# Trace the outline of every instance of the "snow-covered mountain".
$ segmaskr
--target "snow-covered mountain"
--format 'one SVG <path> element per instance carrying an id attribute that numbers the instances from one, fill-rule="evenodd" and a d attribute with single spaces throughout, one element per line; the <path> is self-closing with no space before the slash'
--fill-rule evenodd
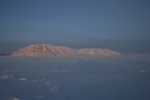
<path id="1" fill-rule="evenodd" d="M 77 51 L 79 54 L 86 55 L 96 55 L 103 56 L 107 56 L 120 55 L 120 53 L 116 51 L 108 50 L 110 49 L 100 49 L 94 48 L 90 48 L 88 49 L 80 49 Z"/>
<path id="2" fill-rule="evenodd" d="M 64 56 L 79 55 L 91 55 L 106 56 L 120 55 L 120 53 L 116 51 L 114 51 L 107 49 L 95 49 L 97 48 L 84 49 L 74 50 L 68 47 L 60 46 L 56 46 L 44 44 L 38 44 L 34 45 L 31 45 L 24 48 L 22 48 L 18 50 L 11 54 L 13 56 Z"/>
<path id="3" fill-rule="evenodd" d="M 76 52 L 72 49 L 68 47 L 59 46 L 55 46 L 44 44 L 38 44 L 34 45 L 31 45 L 24 48 L 20 49 L 10 55 L 15 56 L 65 56 L 74 55 Z"/>

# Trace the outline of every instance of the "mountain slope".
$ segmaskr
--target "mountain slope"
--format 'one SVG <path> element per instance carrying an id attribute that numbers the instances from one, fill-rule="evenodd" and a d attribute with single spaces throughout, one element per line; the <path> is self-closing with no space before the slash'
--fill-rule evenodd
<path id="1" fill-rule="evenodd" d="M 98 49 L 94 48 L 91 48 L 87 49 L 80 49 L 77 51 L 79 54 L 86 55 L 96 55 L 107 56 L 120 55 L 120 53 L 116 51 L 114 51 L 107 49 Z"/>
<path id="2" fill-rule="evenodd" d="M 116 51 L 114 51 L 107 49 L 95 49 L 97 48 L 84 49 L 74 50 L 68 47 L 58 46 L 49 45 L 45 44 L 38 44 L 34 45 L 31 45 L 24 48 L 20 49 L 10 55 L 15 56 L 63 56 L 78 55 L 89 55 L 104 56 L 109 56 L 120 55 L 120 53 Z"/>
<path id="3" fill-rule="evenodd" d="M 24 48 L 20 49 L 17 51 L 13 53 L 12 52 L 12 56 L 61 56 L 74 55 L 75 53 L 75 51 L 68 47 L 59 46 L 55 46 L 44 44 L 38 44 L 34 45 L 31 45 Z"/>

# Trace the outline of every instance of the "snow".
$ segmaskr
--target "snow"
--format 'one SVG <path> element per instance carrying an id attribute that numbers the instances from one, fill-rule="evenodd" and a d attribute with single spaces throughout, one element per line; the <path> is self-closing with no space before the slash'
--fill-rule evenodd
<path id="1" fill-rule="evenodd" d="M 3 100 L 149 100 L 150 98 L 150 94 L 149 96 L 150 90 L 150 56 L 136 56 L 129 56 L 111 57 L 87 57 L 83 56 L 75 57 L 14 57 L 10 56 L 6 57 L 0 57 L 0 98 Z"/>

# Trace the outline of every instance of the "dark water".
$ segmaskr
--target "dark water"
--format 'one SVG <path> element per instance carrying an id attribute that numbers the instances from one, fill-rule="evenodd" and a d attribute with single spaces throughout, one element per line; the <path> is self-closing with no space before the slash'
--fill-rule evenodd
<path id="1" fill-rule="evenodd" d="M 147 56 L 131 56 L 109 57 L 0 57 L 0 100 L 150 100 L 150 56 Z"/>

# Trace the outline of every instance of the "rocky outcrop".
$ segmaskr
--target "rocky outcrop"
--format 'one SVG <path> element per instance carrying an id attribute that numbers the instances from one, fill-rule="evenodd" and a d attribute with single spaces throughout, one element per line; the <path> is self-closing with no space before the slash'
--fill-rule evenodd
<path id="1" fill-rule="evenodd" d="M 107 56 L 120 55 L 120 53 L 116 51 L 108 50 L 110 49 L 98 49 L 94 48 L 91 48 L 87 49 L 80 49 L 76 52 L 78 52 L 78 54 L 85 55 L 94 55 L 103 56 Z"/>
<path id="2" fill-rule="evenodd" d="M 75 51 L 68 47 L 59 46 L 55 46 L 44 44 L 39 44 L 35 45 L 31 45 L 24 48 L 20 49 L 17 51 L 13 53 L 12 52 L 12 56 L 65 56 L 74 55 L 75 53 Z"/>
<path id="3" fill-rule="evenodd" d="M 20 49 L 10 55 L 15 56 L 64 56 L 79 55 L 89 55 L 104 56 L 109 56 L 120 55 L 120 53 L 116 51 L 114 51 L 107 49 L 96 49 L 92 48 L 88 49 L 84 49 L 74 50 L 68 47 L 58 46 L 49 45 L 45 44 L 38 44 L 34 45 L 31 45 L 24 48 Z"/>

